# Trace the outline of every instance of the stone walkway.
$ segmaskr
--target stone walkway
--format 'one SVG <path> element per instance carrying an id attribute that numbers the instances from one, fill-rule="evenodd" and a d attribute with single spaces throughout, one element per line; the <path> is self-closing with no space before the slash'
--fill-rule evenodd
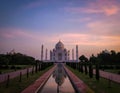
<path id="1" fill-rule="evenodd" d="M 54 66 L 54 67 L 50 69 L 50 70 L 45 73 L 32 84 L 22 91 L 21 93 L 37 93 L 39 90 L 44 84 L 48 79 L 54 70 L 56 66 Z"/>
<path id="2" fill-rule="evenodd" d="M 115 82 L 120 83 L 120 75 L 115 74 L 113 73 L 107 72 L 100 70 L 100 76 L 104 78 L 109 79 Z M 93 71 L 94 75 L 95 73 L 95 68 Z"/>
<path id="3" fill-rule="evenodd" d="M 0 75 L 0 83 L 6 81 L 9 74 L 10 79 L 14 78 L 20 75 L 20 71 L 22 74 L 23 75 L 27 73 L 27 69 L 28 68 L 24 69 L 12 72 L 3 74 Z M 32 68 L 29 68 L 29 72 L 33 71 L 32 70 Z"/>

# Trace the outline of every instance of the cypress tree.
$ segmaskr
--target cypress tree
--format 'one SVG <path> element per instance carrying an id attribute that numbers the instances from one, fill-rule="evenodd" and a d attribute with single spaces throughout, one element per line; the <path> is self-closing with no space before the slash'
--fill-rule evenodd
<path id="1" fill-rule="evenodd" d="M 93 78 L 93 72 L 92 63 L 89 63 L 89 77 L 92 78 Z"/>
<path id="2" fill-rule="evenodd" d="M 39 64 L 39 72 L 40 70 L 40 62 Z"/>
<path id="3" fill-rule="evenodd" d="M 87 68 L 87 63 L 84 64 L 85 70 L 85 74 L 87 74 L 88 73 Z"/>
<path id="4" fill-rule="evenodd" d="M 80 73 L 80 61 L 78 64 L 78 70 Z"/>
<path id="5" fill-rule="evenodd" d="M 100 78 L 99 71 L 99 64 L 96 64 L 96 80 L 100 81 L 99 80 L 99 76 Z"/>
<path id="6" fill-rule="evenodd" d="M 81 63 L 81 72 L 83 73 L 84 72 L 83 69 L 83 63 Z"/>
<path id="7" fill-rule="evenodd" d="M 36 60 L 35 69 L 36 74 L 37 72 L 37 62 Z"/>
<path id="8" fill-rule="evenodd" d="M 10 75 L 8 75 L 7 78 L 6 87 L 8 88 L 10 80 Z"/>
<path id="9" fill-rule="evenodd" d="M 27 79 L 29 76 L 29 68 L 27 68 Z"/>
<path id="10" fill-rule="evenodd" d="M 32 76 L 34 73 L 34 65 L 32 68 Z"/>

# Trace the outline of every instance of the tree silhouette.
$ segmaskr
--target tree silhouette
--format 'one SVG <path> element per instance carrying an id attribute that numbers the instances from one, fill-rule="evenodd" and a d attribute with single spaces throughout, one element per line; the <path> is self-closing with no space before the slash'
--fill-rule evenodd
<path id="1" fill-rule="evenodd" d="M 86 75 L 88 73 L 87 68 L 87 64 L 88 60 L 87 57 L 86 57 L 83 55 L 79 57 L 79 59 L 81 63 L 80 62 L 81 66 L 80 67 L 82 73 L 83 71 L 83 67 L 84 65 L 85 73 Z"/>

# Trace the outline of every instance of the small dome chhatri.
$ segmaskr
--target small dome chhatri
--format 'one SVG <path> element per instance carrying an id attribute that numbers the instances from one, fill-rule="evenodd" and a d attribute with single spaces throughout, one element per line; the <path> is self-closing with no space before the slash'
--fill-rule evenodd
<path id="1" fill-rule="evenodd" d="M 56 45 L 56 49 L 64 49 L 64 45 L 60 40 Z"/>

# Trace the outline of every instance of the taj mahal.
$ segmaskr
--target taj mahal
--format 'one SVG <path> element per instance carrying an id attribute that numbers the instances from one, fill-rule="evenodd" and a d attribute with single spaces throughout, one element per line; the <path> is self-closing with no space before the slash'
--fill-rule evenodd
<path id="1" fill-rule="evenodd" d="M 75 54 L 76 58 L 74 60 L 74 49 L 71 50 L 71 55 L 72 53 L 71 57 L 72 55 L 72 59 L 70 59 L 70 50 L 67 50 L 62 42 L 59 40 L 59 42 L 54 46 L 56 47 L 52 49 L 54 50 L 50 50 L 50 57 L 49 61 L 47 58 L 47 54 L 48 50 L 46 48 L 45 55 L 45 59 L 43 59 L 44 55 L 43 57 L 44 50 L 43 52 L 44 47 L 42 44 L 41 48 L 41 61 L 48 62 L 78 62 L 78 45 L 76 45 L 76 56 Z"/>

